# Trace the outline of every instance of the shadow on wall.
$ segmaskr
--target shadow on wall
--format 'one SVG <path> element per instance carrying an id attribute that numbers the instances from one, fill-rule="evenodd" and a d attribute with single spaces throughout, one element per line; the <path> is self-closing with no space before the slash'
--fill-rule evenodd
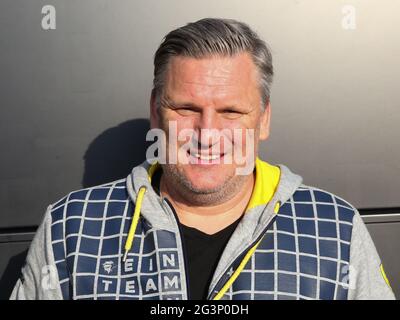
<path id="1" fill-rule="evenodd" d="M 0 279 L 0 300 L 7 300 L 10 296 L 14 286 L 19 278 L 21 274 L 21 269 L 24 265 L 28 250 L 28 248 L 20 253 L 10 258 L 6 267 Z"/>
<path id="2" fill-rule="evenodd" d="M 141 163 L 145 160 L 147 147 L 153 142 L 146 142 L 146 135 L 150 127 L 149 119 L 135 119 L 124 122 L 115 127 L 108 129 L 98 136 L 89 146 L 84 156 L 85 167 L 82 182 L 84 188 L 102 184 L 119 179 L 124 178 L 130 173 L 133 168 Z"/>
<path id="3" fill-rule="evenodd" d="M 146 135 L 150 127 L 149 119 L 134 119 L 122 123 L 115 127 L 109 128 L 98 136 L 89 146 L 84 156 L 85 167 L 82 182 L 84 188 L 106 183 L 126 177 L 134 167 L 142 163 L 146 158 L 146 151 L 149 145 L 154 142 L 146 142 Z M 21 269 L 24 265 L 28 249 L 10 258 L 0 278 L 0 300 L 8 299 L 17 280 L 21 274 Z"/>

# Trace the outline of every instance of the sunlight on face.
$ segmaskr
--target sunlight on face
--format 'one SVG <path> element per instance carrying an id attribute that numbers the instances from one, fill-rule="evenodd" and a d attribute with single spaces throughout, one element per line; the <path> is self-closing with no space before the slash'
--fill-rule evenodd
<path id="1" fill-rule="evenodd" d="M 198 59 L 183 57 L 172 57 L 167 71 L 165 85 L 158 112 L 154 110 L 156 106 L 152 106 L 152 122 L 169 134 L 180 134 L 189 131 L 196 132 L 196 137 L 192 141 L 190 152 L 182 147 L 190 138 L 179 141 L 173 147 L 167 142 L 167 148 L 175 148 L 179 159 L 183 157 L 189 157 L 190 163 L 186 164 L 179 162 L 175 165 L 167 165 L 166 170 L 170 169 L 180 176 L 180 180 L 188 183 L 192 189 L 202 192 L 218 190 L 228 183 L 233 183 L 237 174 L 238 169 L 246 164 L 238 163 L 235 153 L 241 153 L 249 164 L 253 165 L 259 140 L 267 138 L 269 122 L 269 108 L 262 112 L 260 103 L 261 99 L 258 82 L 258 74 L 250 56 L 246 52 L 232 57 L 224 57 L 216 56 L 208 58 Z M 254 130 L 254 140 L 249 153 L 249 141 L 246 137 L 247 128 Z M 169 126 L 172 121 L 176 127 L 176 133 L 169 132 Z M 234 161 L 225 161 L 228 157 Z"/>

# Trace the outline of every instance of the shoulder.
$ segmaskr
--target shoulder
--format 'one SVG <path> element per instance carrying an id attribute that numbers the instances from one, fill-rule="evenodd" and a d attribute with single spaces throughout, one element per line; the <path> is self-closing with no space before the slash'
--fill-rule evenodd
<path id="1" fill-rule="evenodd" d="M 103 213 L 106 204 L 110 202 L 119 202 L 123 203 L 129 201 L 129 196 L 126 185 L 126 178 L 121 179 L 110 182 L 104 184 L 72 191 L 57 201 L 50 205 L 50 213 L 52 224 L 63 221 L 71 217 L 76 217 L 78 218 L 85 214 L 96 216 Z"/>
<path id="2" fill-rule="evenodd" d="M 288 235 L 295 234 L 298 240 L 299 250 L 306 253 L 317 254 L 323 257 L 334 258 L 339 258 L 345 261 L 349 261 L 350 257 L 350 247 L 355 220 L 354 217 L 359 215 L 358 211 L 352 204 L 335 194 L 322 189 L 307 185 L 301 184 L 292 195 L 282 206 L 278 213 L 276 226 L 278 231 L 286 233 Z M 292 241 L 291 247 L 295 248 L 294 238 L 282 237 L 283 241 Z"/>
<path id="3" fill-rule="evenodd" d="M 314 219 L 321 221 L 321 223 L 331 221 L 351 225 L 353 222 L 354 215 L 358 215 L 358 211 L 352 204 L 341 197 L 335 194 L 325 190 L 312 186 L 301 184 L 286 203 L 286 204 L 283 208 L 283 214 L 291 215 L 297 218 Z"/>

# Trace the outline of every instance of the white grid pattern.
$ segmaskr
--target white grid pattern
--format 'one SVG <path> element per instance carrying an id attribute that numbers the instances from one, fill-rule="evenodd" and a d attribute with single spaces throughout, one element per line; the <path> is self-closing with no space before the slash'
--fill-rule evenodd
<path id="1" fill-rule="evenodd" d="M 125 233 L 123 232 L 125 223 L 129 222 L 130 224 L 131 217 L 128 221 L 127 217 L 128 211 L 129 206 L 128 203 L 125 203 L 123 218 L 123 223 L 121 223 L 119 235 L 119 247 L 118 252 L 122 252 L 122 243 L 124 236 L 125 238 Z M 117 301 L 120 297 L 121 278 L 121 257 L 119 257 L 118 260 L 118 264 L 117 275 L 118 275 L 116 291 L 116 297 Z"/>
<path id="2" fill-rule="evenodd" d="M 340 228 L 339 215 L 338 211 L 337 204 L 335 197 L 332 197 L 335 205 L 334 207 L 335 209 L 336 232 L 338 237 L 340 238 Z M 341 264 L 339 263 L 337 263 L 336 270 L 336 282 L 340 282 L 340 272 Z M 341 245 L 340 241 L 337 241 L 337 255 L 339 262 L 341 259 Z M 334 297 L 335 298 L 337 298 L 338 290 L 338 286 L 335 286 Z"/>
<path id="3" fill-rule="evenodd" d="M 91 189 L 86 195 L 86 201 L 84 204 L 81 221 L 80 224 L 79 233 L 76 246 L 77 247 L 77 251 L 79 254 L 80 250 L 80 247 L 81 239 L 83 228 L 85 215 L 86 213 L 86 209 L 88 202 L 89 197 L 93 189 Z M 73 271 L 72 277 L 75 278 L 76 278 L 78 259 L 77 257 L 75 260 L 74 258 Z M 76 285 L 76 281 L 73 281 L 72 285 L 73 291 L 72 296 L 74 299 L 77 295 Z"/>
<path id="4" fill-rule="evenodd" d="M 138 252 L 130 252 L 127 258 L 133 258 L 137 268 L 135 273 L 125 273 L 121 261 L 123 241 L 126 237 L 125 226 L 130 224 L 131 218 L 128 211 L 130 200 L 117 200 L 110 198 L 114 190 L 126 191 L 125 186 L 119 186 L 115 184 L 107 184 L 107 196 L 102 200 L 90 199 L 92 193 L 95 188 L 87 189 L 84 199 L 70 199 L 71 193 L 64 200 L 60 200 L 52 211 L 63 209 L 63 215 L 60 221 L 53 221 L 52 228 L 57 229 L 62 222 L 62 239 L 54 239 L 53 245 L 63 242 L 65 255 L 73 260 L 73 265 L 71 278 L 60 279 L 60 284 L 72 283 L 72 299 L 123 298 L 131 298 L 144 299 L 154 297 L 161 299 L 174 298 L 174 294 L 182 297 L 186 286 L 182 272 L 184 266 L 179 265 L 180 258 L 177 246 L 179 239 L 175 238 L 174 246 L 165 248 L 159 248 L 159 231 L 165 234 L 170 232 L 144 228 L 140 222 L 133 242 L 138 245 Z M 331 202 L 321 201 L 316 201 L 315 191 L 324 193 L 324 191 L 316 188 L 302 186 L 298 190 L 309 193 L 310 201 L 296 201 L 293 196 L 285 203 L 292 210 L 290 215 L 286 212 L 279 213 L 277 219 L 263 238 L 273 242 L 273 249 L 257 249 L 245 269 L 236 281 L 240 282 L 240 278 L 249 274 L 251 283 L 246 285 L 251 290 L 241 290 L 239 285 L 235 291 L 232 285 L 224 298 L 232 299 L 241 294 L 248 294 L 252 300 L 259 295 L 270 295 L 275 299 L 289 297 L 300 299 L 313 299 L 314 297 L 306 295 L 301 288 L 303 282 L 310 285 L 315 282 L 315 299 L 320 299 L 322 295 L 321 288 L 321 280 L 334 286 L 333 298 L 340 298 L 338 289 L 339 285 L 345 287 L 347 283 L 342 283 L 339 271 L 342 265 L 348 265 L 348 261 L 342 260 L 342 244 L 345 248 L 350 246 L 350 239 L 341 239 L 341 225 L 351 228 L 353 223 L 341 219 L 338 209 L 343 208 L 354 212 L 353 208 L 343 200 L 326 192 L 324 196 L 331 196 Z M 157 277 L 158 292 L 146 293 L 141 280 L 141 275 Z M 101 274 L 100 269 L 100 262 L 106 259 L 116 259 L 118 268 L 115 274 Z M 98 292 L 99 278 L 116 280 L 116 289 L 109 293 Z M 84 234 L 84 225 L 87 221 L 92 222 L 101 221 L 101 230 L 99 236 Z M 93 278 L 93 292 L 78 294 L 78 287 L 80 279 L 85 277 Z M 180 289 L 164 291 L 163 276 L 178 276 Z M 176 255 L 176 263 L 180 268 L 163 268 L 161 260 L 161 254 L 172 253 Z M 257 290 L 257 276 L 271 275 L 273 280 L 270 290 Z M 95 261 L 95 270 L 90 272 L 78 271 L 79 257 Z M 86 216 L 89 203 L 104 204 L 102 217 Z M 300 258 L 305 258 L 315 259 L 316 274 L 302 272 L 302 263 Z M 321 274 L 321 265 L 324 261 L 334 263 L 336 271 L 335 277 L 326 277 Z M 115 254 L 101 254 L 105 240 L 119 239 Z M 316 253 L 303 252 L 300 246 L 299 237 L 315 241 Z M 81 252 L 83 243 L 88 239 L 98 242 L 97 255 Z M 300 216 L 296 212 L 296 204 L 306 204 L 311 205 L 314 217 Z M 319 216 L 318 204 L 334 207 L 334 219 Z M 275 257 L 272 269 L 256 269 L 258 265 L 262 265 L 263 260 L 259 261 L 266 254 L 271 254 Z M 122 281 L 135 279 L 137 289 L 134 294 L 128 294 L 123 291 Z M 314 221 L 315 234 L 303 233 L 298 223 L 302 221 Z M 121 223 L 116 234 L 105 236 L 107 222 L 116 219 L 115 224 Z M 319 227 L 319 222 L 325 222 L 325 228 L 335 228 L 336 237 L 322 236 Z M 122 213 L 116 214 L 112 213 L 108 216 L 108 205 L 114 202 L 124 204 Z M 336 258 L 324 255 L 331 254 L 321 251 L 320 241 L 325 241 L 325 250 L 334 244 L 336 248 Z M 82 211 L 80 215 L 76 213 L 68 215 L 67 209 L 69 204 L 82 204 Z M 296 261 L 292 267 L 295 271 L 283 270 L 281 266 L 283 258 Z M 72 222 L 79 222 L 79 232 L 66 234 L 67 230 L 66 225 Z M 68 247 L 65 242 L 76 239 L 76 251 L 67 252 Z M 293 227 L 292 232 L 278 228 L 279 223 L 291 223 Z M 154 259 L 154 271 L 144 270 L 144 263 Z M 144 253 L 146 243 L 154 243 L 154 249 Z M 282 244 L 288 247 L 292 240 L 294 244 L 294 249 L 283 249 Z M 66 263 L 64 259 L 56 261 L 56 265 Z M 283 276 L 287 281 L 282 284 L 280 281 Z M 323 273 L 329 275 L 329 271 L 323 269 Z M 338 198 L 341 203 L 336 202 Z"/>
<path id="5" fill-rule="evenodd" d="M 312 190 L 310 193 L 311 197 L 314 214 L 315 220 L 315 234 L 316 240 L 317 260 L 317 276 L 319 279 L 320 275 L 320 257 L 319 238 L 319 234 L 318 217 L 316 216 L 317 212 L 317 207 L 315 203 L 316 200 L 315 199 L 314 193 Z M 320 281 L 317 281 L 316 298 L 317 299 L 321 298 L 320 297 Z"/>
<path id="6" fill-rule="evenodd" d="M 98 247 L 98 251 L 97 256 L 100 256 L 102 251 L 103 242 L 105 229 L 106 221 L 104 221 L 107 211 L 110 198 L 115 186 L 115 183 L 108 191 L 105 205 L 104 205 L 102 218 L 101 235 L 100 243 Z M 94 298 L 96 301 L 97 297 L 97 288 L 99 273 L 100 263 L 100 259 L 96 259 L 96 268 L 94 284 L 94 289 L 93 287 L 94 294 Z"/>
<path id="7" fill-rule="evenodd" d="M 91 199 L 92 193 L 97 188 L 87 189 L 86 194 L 79 191 L 81 199 L 74 199 L 68 201 L 70 194 L 63 203 L 51 211 L 62 210 L 66 213 L 62 217 L 57 213 L 58 220 L 52 222 L 51 226 L 54 230 L 58 230 L 60 225 L 64 231 L 69 222 L 74 223 L 75 233 L 62 232 L 60 240 L 58 234 L 52 243 L 53 247 L 63 241 L 65 258 L 57 261 L 55 265 L 68 264 L 65 259 L 69 258 L 73 265 L 73 271 L 69 278 L 60 279 L 60 285 L 72 281 L 72 291 L 65 298 L 79 299 L 108 297 L 119 298 L 146 298 L 153 297 L 176 298 L 172 295 L 182 296 L 182 288 L 178 291 L 173 288 L 175 283 L 168 285 L 168 292 L 163 292 L 164 288 L 161 280 L 166 277 L 171 280 L 178 276 L 177 284 L 183 287 L 180 278 L 179 261 L 175 239 L 172 247 L 158 247 L 157 230 L 147 228 L 139 230 L 139 226 L 135 235 L 134 244 L 139 247 L 139 252 L 132 252 L 128 253 L 128 259 L 134 258 L 135 263 L 140 262 L 135 273 L 122 273 L 123 266 L 121 262 L 123 241 L 128 234 L 123 230 L 126 225 L 130 225 L 132 217 L 128 217 L 129 199 L 118 202 L 124 206 L 119 206 L 118 210 L 123 210 L 123 214 L 109 213 L 113 216 L 107 216 L 109 203 L 117 202 L 110 198 L 114 189 L 126 190 L 122 187 L 116 187 L 115 184 L 110 184 L 107 190 L 105 199 L 101 200 Z M 140 275 L 158 277 L 158 293 L 145 294 Z M 100 269 L 100 262 L 108 259 L 117 262 L 116 274 L 101 274 Z M 97 290 L 101 280 L 107 279 L 116 281 L 116 289 L 114 290 L 115 283 L 110 284 L 114 289 L 108 294 Z M 79 271 L 80 258 L 92 259 L 95 268 L 93 272 Z M 88 217 L 86 213 L 90 203 L 97 203 L 104 210 L 100 213 L 101 217 Z M 115 254 L 103 254 L 102 250 L 106 240 L 118 240 Z M 86 277 L 90 281 L 94 280 L 90 294 L 79 292 L 80 281 Z M 90 231 L 97 236 L 85 233 L 85 222 L 98 222 L 101 227 L 100 233 Z M 135 294 L 124 293 L 121 283 L 125 278 L 125 281 L 135 280 Z M 83 246 L 88 239 L 98 245 L 96 251 L 91 253 L 82 252 Z M 120 231 L 106 236 L 107 221 L 114 220 Z M 82 211 L 80 215 L 74 213 L 68 217 L 68 206 L 72 203 L 82 205 Z M 156 261 L 151 272 L 142 270 L 142 259 L 152 259 Z M 174 255 L 175 267 L 169 268 L 167 260 L 161 263 L 160 259 L 163 254 Z M 76 241 L 76 249 L 69 252 L 66 243 L 70 240 Z M 153 242 L 154 248 L 150 248 L 150 252 L 144 253 L 144 243 Z M 150 260 L 146 260 L 148 264 Z"/>
<path id="8" fill-rule="evenodd" d="M 295 237 L 295 244 L 296 252 L 295 250 L 296 260 L 296 273 L 300 274 L 300 270 L 299 249 L 299 241 L 298 237 Z M 298 234 L 297 227 L 297 218 L 295 214 L 294 215 L 295 209 L 294 202 L 293 198 L 290 199 L 291 209 L 293 213 L 293 222 L 294 234 Z M 300 296 L 300 276 L 297 276 L 296 279 L 296 294 L 299 298 Z"/>
<path id="9" fill-rule="evenodd" d="M 345 288 L 346 285 L 339 276 L 339 270 L 341 265 L 349 265 L 349 261 L 342 260 L 341 251 L 341 244 L 350 247 L 350 241 L 341 238 L 340 229 L 340 225 L 352 226 L 351 222 L 339 220 L 338 207 L 350 208 L 341 205 L 336 202 L 336 198 L 332 195 L 332 203 L 322 202 L 325 205 L 331 205 L 335 210 L 335 215 L 332 219 L 324 218 L 320 218 L 318 210 L 315 204 L 312 206 L 314 215 L 313 219 L 296 216 L 296 209 L 295 204 L 299 203 L 291 197 L 285 205 L 291 207 L 291 216 L 286 212 L 279 214 L 272 227 L 269 229 L 264 237 L 263 241 L 273 241 L 273 249 L 264 249 L 262 243 L 257 249 L 248 263 L 235 282 L 236 289 L 241 286 L 240 282 L 246 280 L 249 274 L 251 281 L 250 290 L 244 289 L 239 289 L 233 292 L 230 289 L 229 296 L 225 294 L 225 298 L 235 299 L 243 296 L 253 299 L 257 294 L 261 297 L 269 295 L 275 299 L 283 298 L 285 296 L 297 299 L 322 299 L 326 295 L 332 295 L 333 299 L 342 299 L 346 297 L 339 296 L 339 287 Z M 295 271 L 282 270 L 280 266 L 281 262 L 279 256 L 283 253 L 289 255 L 296 261 L 295 266 Z M 302 233 L 298 228 L 297 220 L 310 220 L 314 221 L 315 231 L 314 235 Z M 336 233 L 336 237 L 319 236 L 321 232 L 318 225 L 320 221 L 325 222 L 330 222 L 335 229 Z M 302 272 L 301 269 L 302 264 L 299 256 L 311 258 L 315 260 L 314 266 L 316 270 L 315 274 Z M 315 241 L 315 245 L 316 253 L 303 252 L 299 244 L 299 237 L 303 237 Z M 280 288 L 279 278 L 283 276 L 290 276 L 294 279 L 293 292 L 289 292 Z M 287 235 L 293 237 L 295 249 L 294 251 L 283 249 L 279 239 L 280 234 Z M 257 263 L 257 259 L 261 259 L 260 265 L 269 258 L 263 254 L 269 254 L 274 256 L 274 264 L 273 268 L 264 270 L 256 269 Z M 269 283 L 271 290 L 258 290 L 255 286 L 256 279 L 268 279 L 273 276 L 273 283 Z M 336 255 L 328 256 L 319 246 L 319 241 L 326 241 L 330 244 L 334 245 L 336 249 Z M 329 272 L 321 268 L 321 262 L 326 261 L 335 264 L 336 275 L 331 278 L 324 275 L 329 275 Z M 293 232 L 286 231 L 282 230 L 278 227 L 282 219 L 289 225 L 288 218 L 293 225 Z M 329 290 L 322 287 L 321 282 L 325 282 L 331 284 L 335 291 L 327 293 L 322 290 Z M 310 190 L 311 199 L 315 201 L 314 190 Z M 306 285 L 306 289 L 301 290 L 302 282 Z M 310 292 L 310 296 L 303 294 L 306 291 Z M 242 287 L 250 287 L 244 283 Z M 264 274 L 268 278 L 262 278 Z M 311 202 L 301 202 L 309 204 Z M 314 289 L 311 284 L 315 285 Z"/>

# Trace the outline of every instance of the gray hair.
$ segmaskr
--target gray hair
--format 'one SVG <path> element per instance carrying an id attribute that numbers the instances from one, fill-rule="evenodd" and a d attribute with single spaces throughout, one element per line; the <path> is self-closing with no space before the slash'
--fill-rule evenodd
<path id="1" fill-rule="evenodd" d="M 182 56 L 196 58 L 202 58 L 214 55 L 227 56 L 233 56 L 239 53 L 246 52 L 250 54 L 259 74 L 259 84 L 263 109 L 270 98 L 270 89 L 273 78 L 273 74 L 272 55 L 266 44 L 247 24 L 231 19 L 227 19 L 205 18 L 176 29 L 168 33 L 163 40 L 156 52 L 154 58 L 154 68 L 153 91 L 156 95 L 157 101 L 159 101 L 163 88 L 167 69 L 170 58 L 174 56 Z"/>

